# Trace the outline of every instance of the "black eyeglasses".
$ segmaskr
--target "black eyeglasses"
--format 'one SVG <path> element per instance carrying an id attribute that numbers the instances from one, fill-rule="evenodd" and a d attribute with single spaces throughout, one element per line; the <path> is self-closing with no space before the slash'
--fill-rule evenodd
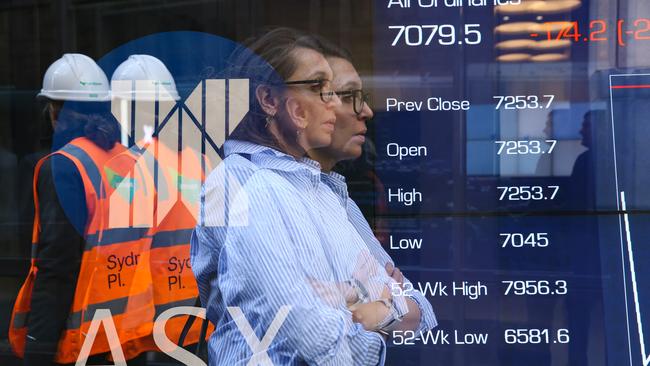
<path id="1" fill-rule="evenodd" d="M 358 115 L 362 114 L 364 104 L 369 102 L 370 95 L 361 89 L 352 89 L 354 90 L 338 91 L 335 93 L 341 98 L 342 102 L 347 103 L 352 102 L 354 112 Z"/>
<path id="2" fill-rule="evenodd" d="M 335 93 L 332 89 L 330 80 L 324 79 L 309 79 L 311 80 L 306 80 L 286 81 L 284 84 L 288 86 L 297 85 L 307 85 L 311 84 L 310 87 L 315 89 L 312 91 L 319 93 L 321 99 L 325 104 L 333 100 Z"/>

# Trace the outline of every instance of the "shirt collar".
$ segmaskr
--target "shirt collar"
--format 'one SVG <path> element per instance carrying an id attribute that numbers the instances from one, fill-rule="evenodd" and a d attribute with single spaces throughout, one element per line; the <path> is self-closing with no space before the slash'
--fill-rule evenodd
<path id="1" fill-rule="evenodd" d="M 299 158 L 301 159 L 297 160 L 306 165 L 310 168 L 314 170 L 316 170 L 320 173 L 321 172 L 321 168 L 320 163 L 312 159 L 305 156 L 306 157 Z"/>
<path id="2" fill-rule="evenodd" d="M 224 155 L 227 156 L 235 154 L 243 154 L 250 155 L 250 160 L 255 164 L 261 167 L 277 171 L 296 173 L 305 176 L 314 187 L 320 182 L 320 164 L 310 159 L 305 157 L 297 159 L 292 156 L 267 146 L 260 145 L 245 141 L 232 139 L 228 140 L 224 143 Z"/>
<path id="3" fill-rule="evenodd" d="M 265 146 L 256 144 L 246 141 L 230 139 L 224 142 L 223 148 L 224 150 L 224 155 L 227 156 L 234 154 L 246 154 L 253 155 L 258 153 L 265 152 L 272 153 L 279 157 L 282 156 L 290 156 L 270 147 Z"/>

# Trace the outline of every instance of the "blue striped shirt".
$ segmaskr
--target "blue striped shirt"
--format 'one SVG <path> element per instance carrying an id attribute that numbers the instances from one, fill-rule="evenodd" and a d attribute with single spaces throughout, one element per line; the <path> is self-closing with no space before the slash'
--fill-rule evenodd
<path id="1" fill-rule="evenodd" d="M 383 289 L 390 288 L 393 282 L 347 217 L 345 209 L 331 188 L 323 183 L 319 165 L 307 159 L 299 162 L 292 157 L 272 149 L 238 141 L 228 141 L 225 146 L 226 160 L 210 174 L 203 188 L 201 218 L 192 238 L 191 258 L 203 305 L 207 308 L 207 316 L 217 326 L 209 342 L 210 365 L 236 365 L 267 360 L 279 365 L 321 364 L 326 365 L 375 365 L 384 363 L 385 345 L 378 333 L 365 331 L 360 324 L 354 323 L 347 307 L 356 290 L 351 284 L 358 284 L 363 288 L 364 302 L 380 298 Z M 405 298 L 394 298 L 396 310 L 400 316 L 407 312 Z M 276 314 L 286 306 L 290 306 L 286 318 L 277 329 Z M 263 338 L 274 325 L 278 333 L 272 340 Z M 255 337 L 245 337 L 249 323 Z"/>

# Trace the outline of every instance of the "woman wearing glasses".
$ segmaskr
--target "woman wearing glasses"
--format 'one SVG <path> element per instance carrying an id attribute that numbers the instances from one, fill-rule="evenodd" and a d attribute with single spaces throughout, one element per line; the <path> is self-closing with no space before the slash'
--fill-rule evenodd
<path id="1" fill-rule="evenodd" d="M 330 145 L 309 151 L 309 156 L 320 163 L 324 174 L 323 181 L 339 194 L 347 212 L 347 217 L 359 233 L 377 261 L 386 267 L 389 272 L 402 287 L 409 282 L 403 275 L 375 237 L 370 227 L 356 204 L 348 195 L 345 178 L 332 170 L 336 164 L 342 161 L 356 159 L 361 156 L 367 130 L 366 122 L 373 117 L 373 111 L 367 103 L 368 95 L 362 88 L 362 82 L 357 71 L 353 65 L 351 56 L 347 51 L 320 37 L 315 37 L 334 74 L 332 85 L 342 102 L 335 110 L 337 121 Z M 432 307 L 420 291 L 410 291 L 406 300 L 409 312 L 389 330 L 415 330 L 417 334 L 435 327 L 437 323 Z M 364 319 L 362 323 L 366 329 L 373 330 L 375 325 L 368 321 L 366 314 L 358 314 L 360 309 L 356 307 L 353 311 L 354 319 Z M 409 289 L 414 287 L 405 286 Z"/>
<path id="2" fill-rule="evenodd" d="M 210 365 L 256 364 L 295 365 L 309 364 L 342 365 L 383 365 L 386 345 L 380 332 L 401 319 L 409 309 L 404 297 L 391 296 L 390 289 L 395 282 L 374 258 L 358 233 L 346 218 L 346 214 L 332 189 L 322 182 L 320 164 L 305 157 L 307 151 L 331 144 L 335 121 L 334 109 L 342 103 L 331 87 L 332 71 L 314 40 L 287 29 L 276 29 L 253 41 L 248 47 L 264 61 L 244 49 L 233 57 L 229 79 L 244 78 L 250 81 L 250 109 L 224 146 L 225 160 L 208 178 L 204 186 L 202 216 L 192 238 L 191 261 L 207 316 L 217 326 L 209 342 Z M 378 331 L 363 329 L 362 321 L 372 322 Z M 230 105 L 243 103 L 231 97 Z M 349 308 L 356 309 L 355 323 Z"/>

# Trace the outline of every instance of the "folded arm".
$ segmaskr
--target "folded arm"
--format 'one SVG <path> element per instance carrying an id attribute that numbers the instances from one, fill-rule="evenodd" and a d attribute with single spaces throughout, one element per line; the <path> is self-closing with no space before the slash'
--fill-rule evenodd
<path id="1" fill-rule="evenodd" d="M 393 295 L 402 293 L 406 300 L 408 309 L 408 313 L 404 315 L 401 322 L 396 325 L 394 329 L 401 330 L 412 330 L 417 332 L 429 330 L 437 326 L 437 320 L 431 305 L 424 295 L 413 287 L 409 280 L 401 274 L 401 272 L 394 273 L 395 263 L 376 238 L 371 229 L 357 205 L 352 199 L 348 199 L 347 208 L 349 218 L 367 245 L 370 252 L 377 260 L 381 265 L 386 266 L 389 273 L 401 287 L 392 289 Z M 400 290 L 404 288 L 413 289 L 405 292 Z M 409 287 L 404 285 L 409 283 Z"/>

